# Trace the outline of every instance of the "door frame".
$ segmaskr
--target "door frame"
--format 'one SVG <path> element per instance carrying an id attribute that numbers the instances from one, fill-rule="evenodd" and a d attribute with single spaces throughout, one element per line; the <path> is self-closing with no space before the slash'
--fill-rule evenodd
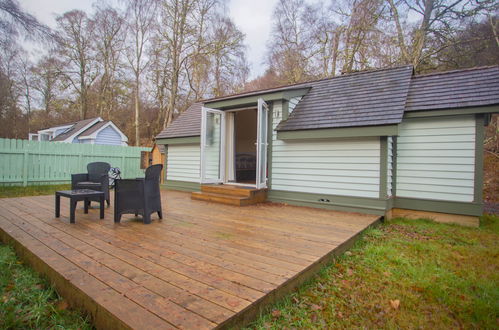
<path id="1" fill-rule="evenodd" d="M 268 145 L 269 105 L 260 97 L 256 106 L 257 114 L 257 135 L 255 143 L 256 145 L 256 163 L 255 184 L 249 184 L 234 182 L 228 182 L 226 175 L 226 157 L 227 159 L 226 138 L 227 125 L 226 118 L 226 113 L 231 112 L 235 112 L 255 109 L 255 107 L 249 107 L 226 110 L 221 110 L 204 107 L 202 107 L 201 130 L 201 147 L 200 170 L 200 180 L 201 184 L 225 184 L 229 185 L 254 187 L 258 189 L 262 189 L 267 188 L 268 176 L 268 160 L 267 153 Z M 206 172 L 205 164 L 206 158 L 206 144 L 207 114 L 210 112 L 221 115 L 221 133 L 219 178 L 215 180 L 205 178 Z M 261 173 L 260 155 L 263 155 L 265 164 L 263 173 Z M 264 135 L 262 136 L 262 116 L 266 117 L 265 121 L 266 125 Z M 262 175 L 266 176 L 264 180 L 260 180 Z M 261 148 L 265 149 L 262 154 Z"/>
<path id="2" fill-rule="evenodd" d="M 256 189 L 262 189 L 267 188 L 268 174 L 268 158 L 267 160 L 268 143 L 269 105 L 261 98 L 259 97 L 257 107 L 257 155 L 256 160 L 257 164 L 256 175 Z M 264 127 L 262 127 L 262 123 L 266 123 Z M 263 157 L 263 160 L 260 158 Z"/>
<path id="3" fill-rule="evenodd" d="M 223 183 L 225 180 L 225 146 L 226 142 L 225 135 L 225 131 L 226 127 L 225 122 L 225 112 L 221 110 L 202 107 L 201 129 L 200 156 L 200 180 L 201 184 L 206 184 Z M 217 179 L 205 179 L 206 171 L 206 152 L 205 148 L 207 145 L 207 116 L 209 112 L 219 114 L 221 119 L 220 128 L 221 126 L 220 133 L 219 168 L 219 175 Z"/>
<path id="4" fill-rule="evenodd" d="M 252 187 L 256 188 L 257 187 L 256 180 L 256 172 L 255 174 L 255 183 L 246 183 L 232 182 L 228 181 L 228 180 L 227 176 L 224 181 L 223 184 L 237 186 Z M 224 112 L 230 113 L 228 112 L 233 113 L 243 111 L 251 110 L 255 110 L 259 111 L 257 107 L 253 106 L 254 107 L 249 107 L 239 108 L 227 110 Z M 258 115 L 257 117 L 257 127 L 258 125 Z M 256 145 L 257 140 L 255 140 L 255 147 Z M 234 134 L 236 134 L 236 132 L 234 129 Z"/>

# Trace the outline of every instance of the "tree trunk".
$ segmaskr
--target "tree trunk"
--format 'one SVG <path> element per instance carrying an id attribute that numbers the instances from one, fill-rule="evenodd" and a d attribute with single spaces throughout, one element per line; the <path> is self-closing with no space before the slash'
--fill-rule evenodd
<path id="1" fill-rule="evenodd" d="M 490 14 L 488 16 L 488 20 L 497 45 L 499 48 L 499 38 L 497 30 L 497 20 L 495 17 L 494 20 Z M 493 21 L 496 20 L 496 22 Z"/>
<path id="2" fill-rule="evenodd" d="M 139 110 L 140 103 L 139 99 L 140 79 L 139 75 L 136 75 L 135 88 L 135 118 L 134 122 L 135 132 L 135 146 L 139 146 L 140 144 L 140 138 L 139 119 L 139 114 L 140 108 Z"/>
<path id="3" fill-rule="evenodd" d="M 428 31 L 430 23 L 431 16 L 433 12 L 434 8 L 435 0 L 424 0 L 425 6 L 423 18 L 421 25 L 416 31 L 415 33 L 413 49 L 412 61 L 415 71 L 418 66 L 421 60 L 422 54 L 426 39 L 426 35 Z"/>
<path id="4" fill-rule="evenodd" d="M 174 108 L 175 110 L 176 101 L 178 90 L 178 72 L 174 72 L 172 78 L 171 87 L 171 91 L 170 96 L 167 107 L 163 127 L 164 130 L 169 125 L 173 118 Z"/>
<path id="5" fill-rule="evenodd" d="M 398 11 L 396 6 L 393 0 L 388 0 L 392 13 L 395 24 L 396 25 L 397 35 L 398 46 L 399 46 L 404 63 L 409 63 L 410 61 L 407 49 L 404 38 L 404 34 L 400 23 L 400 19 Z"/>
<path id="6" fill-rule="evenodd" d="M 343 31 L 339 30 L 334 32 L 334 41 L 332 53 L 331 64 L 331 75 L 334 76 L 336 75 L 337 60 L 338 58 L 339 52 L 338 52 L 340 40 L 342 32 Z"/>

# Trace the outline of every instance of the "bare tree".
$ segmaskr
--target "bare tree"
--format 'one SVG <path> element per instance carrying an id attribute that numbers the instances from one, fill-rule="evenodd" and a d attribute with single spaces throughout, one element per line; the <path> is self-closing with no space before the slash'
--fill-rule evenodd
<path id="1" fill-rule="evenodd" d="M 497 46 L 499 47 L 499 20 L 497 15 L 494 16 L 490 13 L 488 13 L 487 18 L 488 18 L 488 22 L 490 26 L 492 32 L 494 36 L 495 41 Z"/>
<path id="2" fill-rule="evenodd" d="M 7 35 L 16 35 L 21 34 L 31 40 L 50 40 L 53 36 L 52 30 L 45 25 L 41 23 L 33 16 L 23 11 L 20 7 L 18 1 L 12 0 L 0 0 L 0 32 Z"/>
<path id="3" fill-rule="evenodd" d="M 0 136 L 10 138 L 21 138 L 26 136 L 27 132 L 25 122 L 25 118 L 19 105 L 19 103 L 23 93 L 22 86 L 19 82 L 21 81 L 19 74 L 19 59 L 22 55 L 22 51 L 12 40 L 4 39 L 3 47 L 0 47 L 0 121 L 3 125 L 0 125 Z"/>
<path id="4" fill-rule="evenodd" d="M 344 61 L 342 69 L 342 73 L 351 72 L 355 69 L 355 64 L 358 64 L 358 69 L 365 69 L 369 67 L 369 62 L 366 56 L 362 56 L 368 46 L 368 39 L 371 39 L 376 30 L 376 26 L 383 10 L 380 0 L 354 0 L 349 14 L 349 22 L 345 29 L 344 50 Z"/>
<path id="5" fill-rule="evenodd" d="M 89 90 L 99 73 L 95 57 L 95 50 L 93 46 L 94 35 L 93 30 L 93 24 L 83 11 L 73 10 L 58 17 L 57 21 L 59 29 L 58 42 L 58 48 L 60 56 L 64 59 L 65 65 L 61 72 L 77 93 L 79 100 L 79 109 L 80 119 L 86 119 L 89 109 Z"/>
<path id="6" fill-rule="evenodd" d="M 403 62 L 411 64 L 417 69 L 422 64 L 429 61 L 431 57 L 447 48 L 454 43 L 453 37 L 457 32 L 461 31 L 463 27 L 461 23 L 467 18 L 478 17 L 492 8 L 497 8 L 497 3 L 493 0 L 473 1 L 475 0 L 402 0 L 398 2 L 395 0 L 387 0 L 390 7 L 391 15 L 397 31 L 397 41 Z M 400 11 L 420 17 L 415 27 L 410 24 L 405 24 L 407 30 L 403 32 L 403 18 L 399 15 Z"/>
<path id="7" fill-rule="evenodd" d="M 155 0 L 126 0 L 127 8 L 127 27 L 129 31 L 129 35 L 126 55 L 131 70 L 134 76 L 134 113 L 135 145 L 140 145 L 140 101 L 141 83 L 142 75 L 150 60 L 146 56 L 146 49 L 149 43 L 154 23 L 155 16 L 157 8 Z"/>
<path id="8" fill-rule="evenodd" d="M 49 54 L 39 60 L 37 64 L 32 69 L 33 80 L 32 81 L 32 87 L 39 96 L 41 105 L 46 114 L 47 118 L 53 109 L 55 100 L 56 100 L 58 92 L 60 80 L 60 68 L 62 67 L 62 63 L 57 58 L 54 54 Z"/>
<path id="9" fill-rule="evenodd" d="M 168 101 L 169 92 L 168 91 L 170 75 L 170 58 L 164 55 L 164 49 L 163 51 L 162 41 L 156 32 L 152 39 L 152 44 L 149 55 L 150 59 L 149 74 L 150 80 L 152 84 L 151 88 L 154 99 L 158 108 L 158 117 L 156 121 L 155 130 L 159 131 L 162 129 Z"/>
<path id="10" fill-rule="evenodd" d="M 315 41 L 318 46 L 317 57 L 318 58 L 317 62 L 320 77 L 325 77 L 334 76 L 337 72 L 337 68 L 341 50 L 340 49 L 340 44 L 345 29 L 343 25 L 336 22 L 330 10 L 327 10 L 321 6 L 316 9 L 323 15 L 318 15 L 316 23 L 316 31 L 314 37 Z"/>
<path id="11" fill-rule="evenodd" d="M 30 117 L 32 109 L 32 102 L 33 98 L 32 91 L 32 84 L 31 63 L 26 54 L 24 54 L 18 58 L 18 70 L 20 81 L 19 80 L 20 86 L 21 91 L 22 89 L 22 95 L 24 99 L 24 108 L 27 119 L 27 131 L 30 132 Z"/>
<path id="12" fill-rule="evenodd" d="M 193 25 L 194 4 L 195 2 L 191 0 L 171 0 L 167 1 L 163 1 L 160 6 L 160 18 L 157 32 L 159 39 L 163 41 L 160 47 L 163 49 L 164 53 L 170 60 L 170 76 L 167 89 L 169 93 L 168 100 L 163 116 L 163 128 L 167 127 L 173 119 L 173 115 L 176 108 L 181 87 L 181 81 L 185 64 L 194 52 L 197 39 L 196 34 L 197 30 Z"/>
<path id="13" fill-rule="evenodd" d="M 477 66 L 496 65 L 499 63 L 499 48 L 494 31 L 494 19 L 497 23 L 497 17 L 493 18 L 489 17 L 484 17 L 481 21 L 476 22 L 473 20 L 469 22 L 463 30 L 455 34 L 449 47 L 443 50 L 434 56 L 434 62 L 436 67 L 440 70 L 461 68 Z"/>
<path id="14" fill-rule="evenodd" d="M 188 61 L 184 61 L 184 67 L 187 80 L 189 84 L 189 89 L 187 93 L 186 99 L 192 99 L 197 100 L 207 96 L 211 84 L 210 79 L 211 62 L 210 55 L 212 51 L 210 44 L 210 28 L 212 28 L 215 17 L 219 4 L 218 0 L 198 0 L 194 2 L 193 16 L 196 41 L 191 55 Z"/>
<path id="15" fill-rule="evenodd" d="M 229 18 L 217 16 L 214 21 L 211 46 L 213 57 L 213 74 L 214 76 L 212 90 L 212 95 L 216 97 L 236 92 L 242 89 L 243 85 L 247 78 L 249 71 L 245 56 L 244 35 Z"/>
<path id="16" fill-rule="evenodd" d="M 274 21 L 272 31 L 271 40 L 269 44 L 270 50 L 268 56 L 268 62 L 271 68 L 281 76 L 281 84 L 294 83 L 309 79 L 314 77 L 314 69 L 312 63 L 312 59 L 317 52 L 315 34 L 315 22 L 317 18 L 314 11 L 313 7 L 309 6 L 302 0 L 280 0 L 274 10 L 273 17 Z"/>
<path id="17" fill-rule="evenodd" d="M 98 87 L 98 99 L 97 106 L 99 115 L 103 117 L 104 113 L 108 119 L 111 115 L 116 101 L 115 97 L 117 86 L 118 75 L 121 68 L 121 62 L 124 51 L 125 30 L 124 27 L 125 22 L 121 14 L 115 9 L 111 7 L 102 7 L 96 6 L 96 10 L 93 19 L 95 34 L 98 38 L 94 41 L 96 45 L 97 57 L 98 62 L 101 68 L 102 74 L 100 77 Z"/>

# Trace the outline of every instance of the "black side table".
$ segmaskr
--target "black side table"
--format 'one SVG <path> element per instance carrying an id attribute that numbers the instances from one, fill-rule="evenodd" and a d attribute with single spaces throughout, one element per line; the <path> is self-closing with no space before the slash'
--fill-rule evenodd
<path id="1" fill-rule="evenodd" d="M 89 201 L 100 201 L 100 219 L 104 219 L 104 192 L 87 189 L 76 189 L 74 190 L 60 191 L 56 191 L 55 196 L 55 217 L 60 217 L 60 196 L 66 197 L 70 199 L 70 223 L 75 223 L 75 212 L 76 206 L 78 201 L 84 201 L 84 213 L 87 214 Z"/>

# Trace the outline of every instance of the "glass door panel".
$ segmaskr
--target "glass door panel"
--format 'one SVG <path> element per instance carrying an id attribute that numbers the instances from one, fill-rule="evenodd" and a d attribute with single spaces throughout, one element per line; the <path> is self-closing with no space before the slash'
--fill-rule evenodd
<path id="1" fill-rule="evenodd" d="M 223 153 L 225 149 L 225 114 L 223 111 L 202 107 L 202 114 L 201 141 L 201 183 L 222 183 L 224 180 L 225 167 L 224 162 L 225 158 Z"/>

